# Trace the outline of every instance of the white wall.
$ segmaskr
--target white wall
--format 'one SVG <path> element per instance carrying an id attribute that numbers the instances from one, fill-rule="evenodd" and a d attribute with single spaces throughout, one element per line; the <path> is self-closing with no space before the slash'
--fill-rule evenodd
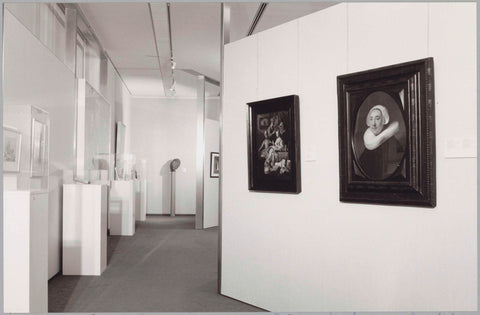
<path id="1" fill-rule="evenodd" d="M 131 153 L 135 155 L 137 160 L 146 159 L 147 163 L 147 181 L 148 185 L 147 200 L 147 214 L 170 214 L 170 198 L 171 188 L 169 164 L 173 158 L 180 158 L 182 164 L 176 173 L 176 214 L 195 214 L 196 186 L 196 98 L 138 98 L 134 97 L 129 105 L 123 107 L 123 111 L 129 113 L 125 116 L 126 131 L 130 133 Z M 205 102 L 205 144 L 204 177 L 204 228 L 218 225 L 218 179 L 209 177 L 210 157 L 210 151 L 219 152 L 219 98 L 207 98 Z"/>
<path id="2" fill-rule="evenodd" d="M 49 197 L 49 261 L 48 272 L 50 277 L 59 271 L 61 262 L 60 256 L 61 248 L 61 200 L 62 170 L 74 168 L 73 142 L 74 138 L 74 74 L 46 48 L 20 23 L 13 17 L 9 11 L 5 9 L 4 24 L 4 76 L 3 85 L 4 105 L 23 105 L 30 104 L 41 108 L 49 112 L 50 122 L 50 173 L 49 184 L 50 188 Z"/>
<path id="3" fill-rule="evenodd" d="M 75 105 L 75 74 L 45 46 L 7 10 L 4 10 L 4 55 L 3 72 L 4 76 L 3 85 L 4 106 L 32 104 L 49 112 L 50 123 L 49 210 L 49 278 L 59 272 L 61 264 L 62 198 L 63 170 L 73 170 L 75 166 L 74 145 Z M 112 107 L 112 129 L 113 133 L 114 113 L 115 107 L 119 107 L 119 116 L 123 118 L 121 109 L 129 104 L 130 95 L 116 73 L 110 62 L 108 68 L 107 81 L 102 91 L 103 94 Z M 97 68 L 94 63 L 89 71 L 91 77 Z M 15 12 L 19 14 L 30 7 L 25 6 Z M 113 144 L 114 138 L 114 132 L 111 139 Z"/>
<path id="4" fill-rule="evenodd" d="M 132 98 L 131 103 L 131 116 L 130 125 L 126 123 L 126 130 L 131 132 L 131 153 L 136 155 L 137 160 L 146 159 L 147 163 L 147 213 L 170 214 L 170 183 L 171 178 L 169 164 L 172 159 L 177 158 L 181 159 L 181 165 L 176 174 L 176 214 L 195 214 L 195 189 L 196 115 L 196 99 L 186 99 Z"/>
<path id="5" fill-rule="evenodd" d="M 124 153 L 132 153 L 131 142 L 131 132 L 132 128 L 131 115 L 131 100 L 132 98 L 129 92 L 120 80 L 116 80 L 116 87 L 115 91 L 116 95 L 115 100 L 115 122 L 121 121 L 126 125 L 125 132 L 125 136 Z M 115 141 L 113 148 L 115 148 Z M 116 139 L 115 135 L 113 138 Z"/>
<path id="6" fill-rule="evenodd" d="M 219 141 L 220 139 L 219 120 L 205 119 L 205 147 L 204 170 L 204 204 L 203 227 L 206 228 L 218 226 L 218 221 L 219 205 L 218 201 L 219 195 L 219 178 L 210 178 L 210 171 L 211 163 L 210 158 L 211 152 L 215 152 L 219 153 Z"/>
<path id="7" fill-rule="evenodd" d="M 476 3 L 352 3 L 340 4 L 228 45 L 225 49 L 225 98 L 223 107 L 222 224 L 222 293 L 226 295 L 272 311 L 394 311 L 477 310 L 477 169 L 475 158 L 445 159 L 444 147 L 447 137 L 470 137 L 476 140 Z M 423 58 L 434 56 L 435 67 L 437 194 L 437 207 L 433 209 L 410 207 L 339 203 L 338 111 L 336 79 L 337 75 Z M 319 148 L 316 162 L 302 162 L 302 192 L 298 195 L 248 192 L 246 122 L 247 102 L 280 96 L 298 93 L 300 101 L 301 156 L 305 157 L 307 149 L 312 146 Z"/>

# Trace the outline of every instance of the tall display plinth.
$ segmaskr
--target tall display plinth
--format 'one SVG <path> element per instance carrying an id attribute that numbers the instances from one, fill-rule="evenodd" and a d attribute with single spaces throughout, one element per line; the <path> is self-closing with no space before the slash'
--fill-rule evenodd
<path id="1" fill-rule="evenodd" d="M 131 236 L 135 234 L 135 227 L 136 183 L 132 180 L 114 180 L 112 184 L 110 192 L 109 209 L 109 226 L 111 235 L 120 235 Z"/>
<path id="2" fill-rule="evenodd" d="M 106 269 L 107 261 L 107 186 L 95 184 L 63 184 L 63 266 L 62 270 L 64 275 L 92 275 L 99 276 Z"/>
<path id="3" fill-rule="evenodd" d="M 48 191 L 13 190 L 4 192 L 4 224 L 3 228 L 4 234 L 4 313 L 48 313 Z"/>
<path id="4" fill-rule="evenodd" d="M 147 184 L 145 179 L 137 179 L 136 181 L 135 179 L 136 191 L 136 220 L 139 221 L 146 221 L 146 190 Z"/>

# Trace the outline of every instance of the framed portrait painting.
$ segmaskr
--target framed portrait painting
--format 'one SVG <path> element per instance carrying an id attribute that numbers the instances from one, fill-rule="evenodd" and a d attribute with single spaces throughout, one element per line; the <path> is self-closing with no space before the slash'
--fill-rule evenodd
<path id="1" fill-rule="evenodd" d="M 4 139 L 3 144 L 3 172 L 20 172 L 21 145 L 22 136 L 20 132 L 14 128 L 5 126 L 3 126 L 3 135 Z"/>
<path id="2" fill-rule="evenodd" d="M 47 124 L 36 119 L 32 119 L 32 127 L 31 150 L 31 176 L 33 177 L 44 176 L 46 172 L 47 166 L 47 151 L 46 144 L 47 138 Z"/>
<path id="3" fill-rule="evenodd" d="M 282 192 L 289 193 L 301 193 L 300 162 L 300 136 L 299 113 L 299 98 L 296 94 L 277 98 L 248 103 L 248 156 L 249 178 L 249 190 L 256 191 Z"/>
<path id="4" fill-rule="evenodd" d="M 434 76 L 433 57 L 356 73 L 338 76 L 339 142 L 340 170 L 340 201 L 354 202 L 435 207 L 436 203 L 434 90 Z"/>
<path id="5" fill-rule="evenodd" d="M 219 153 L 217 152 L 211 152 L 210 155 L 210 177 L 213 178 L 218 178 L 219 176 L 219 169 L 220 171 L 219 162 L 220 164 Z"/>

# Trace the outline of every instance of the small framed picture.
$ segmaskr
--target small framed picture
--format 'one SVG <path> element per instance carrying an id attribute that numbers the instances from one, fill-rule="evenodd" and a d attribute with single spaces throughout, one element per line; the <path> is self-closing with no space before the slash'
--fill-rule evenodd
<path id="1" fill-rule="evenodd" d="M 340 179 L 340 200 L 350 202 L 374 203 L 398 205 L 412 205 L 428 207 L 435 207 L 436 201 L 434 87 L 434 75 L 433 58 L 419 60 L 351 74 L 342 75 L 337 78 L 338 88 Z"/>
<path id="2" fill-rule="evenodd" d="M 249 180 L 249 190 L 256 191 L 295 193 L 301 193 L 300 162 L 300 136 L 299 113 L 299 98 L 296 94 L 277 98 L 248 103 L 248 158 Z"/>
<path id="3" fill-rule="evenodd" d="M 21 145 L 22 136 L 19 131 L 11 127 L 3 126 L 3 137 L 4 135 L 3 144 L 3 172 L 20 172 Z"/>
<path id="4" fill-rule="evenodd" d="M 213 178 L 218 178 L 219 176 L 220 167 L 219 163 L 220 163 L 219 157 L 219 153 L 217 152 L 211 152 L 210 155 L 210 177 Z"/>
<path id="5" fill-rule="evenodd" d="M 47 132 L 48 132 L 46 124 L 35 119 L 32 119 L 31 157 L 31 176 L 34 177 L 40 176 L 44 176 L 46 171 L 47 165 L 47 154 L 46 150 Z"/>

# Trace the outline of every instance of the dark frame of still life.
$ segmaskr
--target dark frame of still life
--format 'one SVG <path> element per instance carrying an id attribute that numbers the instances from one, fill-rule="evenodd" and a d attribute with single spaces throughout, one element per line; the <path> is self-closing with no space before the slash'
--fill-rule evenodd
<path id="1" fill-rule="evenodd" d="M 254 191 L 301 193 L 300 150 L 299 100 L 297 94 L 248 103 L 248 146 L 249 190 Z"/>

